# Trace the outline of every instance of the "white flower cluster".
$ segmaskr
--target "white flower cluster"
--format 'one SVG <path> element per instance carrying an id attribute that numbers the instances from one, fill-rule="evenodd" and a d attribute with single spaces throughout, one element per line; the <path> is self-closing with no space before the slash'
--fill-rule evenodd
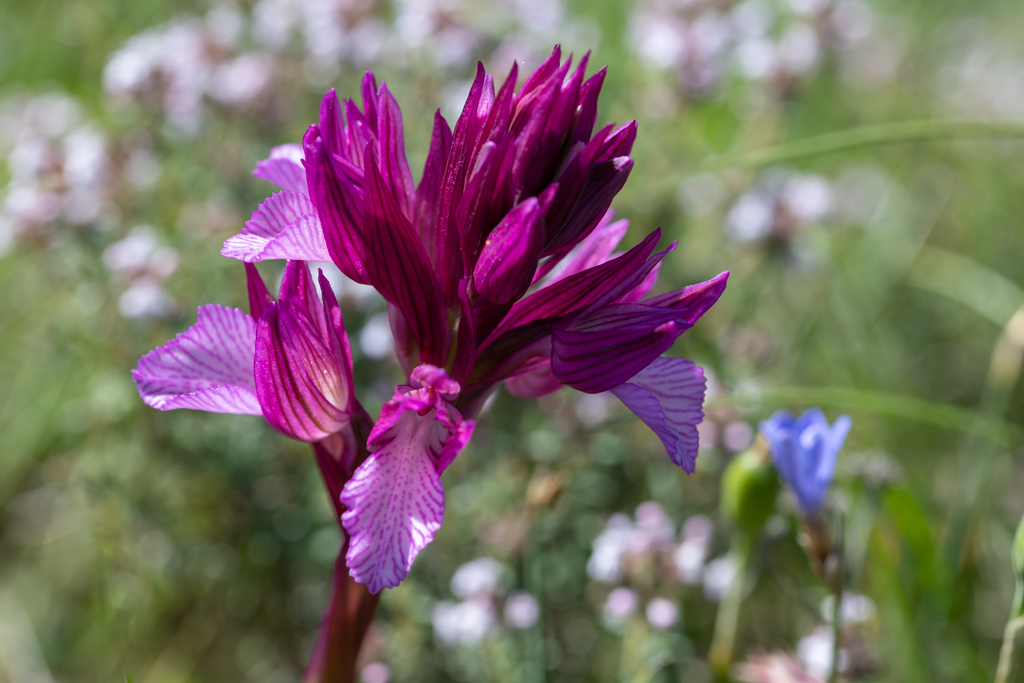
<path id="1" fill-rule="evenodd" d="M 676 70 L 684 92 L 690 97 L 707 97 L 727 74 L 733 74 L 745 80 L 772 82 L 784 87 L 796 79 L 813 71 L 827 51 L 843 50 L 862 41 L 872 32 L 872 16 L 868 7 L 860 0 L 744 0 L 740 2 L 723 2 L 716 0 L 642 0 L 637 3 L 630 21 L 631 46 L 639 57 L 652 68 Z"/>
<path id="2" fill-rule="evenodd" d="M 174 300 L 163 286 L 163 282 L 176 271 L 179 263 L 178 252 L 172 248 L 160 245 L 155 231 L 149 226 L 141 225 L 132 229 L 126 237 L 108 246 L 103 255 L 103 263 L 120 281 L 126 284 L 118 299 L 119 311 L 125 318 L 134 319 L 161 318 L 172 314 L 175 310 Z"/>
<path id="3" fill-rule="evenodd" d="M 762 175 L 757 184 L 734 203 L 728 213 L 726 221 L 726 230 L 730 237 L 741 242 L 757 241 L 772 237 L 784 240 L 791 238 L 805 226 L 819 222 L 829 217 L 835 209 L 835 198 L 832 185 L 819 175 L 798 173 L 780 169 L 774 169 Z"/>
<path id="4" fill-rule="evenodd" d="M 8 183 L 0 188 L 0 253 L 6 250 L 17 236 L 53 222 L 64 221 L 72 225 L 88 224 L 98 218 L 106 198 L 109 165 L 104 136 L 85 121 L 78 103 L 68 95 L 57 92 L 34 96 L 15 96 L 0 102 L 0 152 L 6 159 Z"/>
<path id="5" fill-rule="evenodd" d="M 754 654 L 732 671 L 736 679 L 745 683 L 825 683 L 833 669 L 834 633 L 830 622 L 833 616 L 835 601 L 833 596 L 829 596 L 821 603 L 821 615 L 823 622 L 816 625 L 798 642 L 795 653 L 777 652 L 769 654 Z M 848 591 L 843 596 L 840 613 L 841 623 L 840 647 L 838 651 L 838 672 L 855 680 L 872 672 L 876 665 L 864 633 L 876 621 L 877 609 L 870 597 Z"/>
<path id="6" fill-rule="evenodd" d="M 594 31 L 567 20 L 560 0 L 500 0 L 484 9 L 470 0 L 395 0 L 393 7 L 380 0 L 257 0 L 247 12 L 230 3 L 217 4 L 203 16 L 183 16 L 133 36 L 109 58 L 103 76 L 105 90 L 113 102 L 121 105 L 134 101 L 161 114 L 173 131 L 193 135 L 201 129 L 209 102 L 234 111 L 263 110 L 281 90 L 303 82 L 320 91 L 344 65 L 360 69 L 372 64 L 429 64 L 432 68 L 466 70 L 474 58 L 501 60 L 503 66 L 516 59 L 532 62 L 546 55 L 553 44 L 577 34 L 595 43 Z"/>
<path id="7" fill-rule="evenodd" d="M 677 537 L 673 524 L 659 504 L 648 500 L 637 507 L 634 519 L 624 514 L 616 514 L 609 519 L 603 532 L 594 540 L 592 552 L 587 565 L 587 572 L 592 580 L 610 584 L 623 584 L 609 592 L 604 608 L 604 620 L 611 625 L 621 624 L 639 608 L 642 599 L 634 587 L 649 588 L 657 584 L 702 585 L 706 597 L 713 601 L 720 600 L 736 576 L 735 562 L 728 555 L 708 562 L 714 529 L 710 519 L 702 515 L 691 516 L 684 523 Z M 670 599 L 654 594 L 647 602 L 645 616 L 652 627 L 662 630 L 670 628 L 679 620 L 678 606 Z"/>
<path id="8" fill-rule="evenodd" d="M 116 221 L 118 215 L 117 194 L 124 185 L 140 190 L 151 185 L 159 177 L 160 167 L 147 146 L 126 140 L 112 141 L 88 120 L 77 100 L 65 93 L 52 92 L 37 95 L 17 94 L 0 101 L 0 166 L 6 164 L 6 175 L 0 167 L 0 179 L 6 176 L 6 184 L 0 184 L 0 256 L 19 238 L 49 243 L 55 225 L 82 226 Z"/>
<path id="9" fill-rule="evenodd" d="M 539 604 L 533 596 L 523 590 L 516 590 L 506 595 L 502 587 L 504 568 L 502 564 L 493 558 L 483 557 L 471 561 L 460 566 L 453 575 L 450 586 L 452 593 L 459 601 L 442 601 L 436 604 L 432 613 L 432 623 L 436 641 L 443 646 L 476 646 L 487 636 L 500 628 L 501 620 L 498 614 L 498 606 L 504 598 L 503 614 L 505 626 L 515 629 L 525 629 L 534 625 L 540 617 Z"/>

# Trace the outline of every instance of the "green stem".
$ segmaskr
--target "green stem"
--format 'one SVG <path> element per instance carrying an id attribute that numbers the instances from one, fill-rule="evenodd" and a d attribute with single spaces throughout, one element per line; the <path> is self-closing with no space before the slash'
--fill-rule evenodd
<path id="1" fill-rule="evenodd" d="M 528 528 L 524 551 L 524 577 L 527 590 L 536 599 L 539 609 L 537 623 L 526 632 L 526 682 L 531 683 L 546 683 L 547 665 L 545 642 L 544 623 L 545 606 L 544 601 L 542 531 L 543 510 L 539 510 L 533 522 Z"/>
<path id="2" fill-rule="evenodd" d="M 733 536 L 731 552 L 737 566 L 736 575 L 718 610 L 713 638 L 708 657 L 709 663 L 716 680 L 725 681 L 728 677 L 728 670 L 732 660 L 739 620 L 740 609 L 743 598 L 754 537 L 750 534 L 738 529 Z"/>
<path id="3" fill-rule="evenodd" d="M 701 168 L 701 172 L 713 172 L 736 168 L 753 168 L 815 156 L 845 151 L 856 148 L 888 144 L 947 139 L 1010 138 L 1024 138 L 1024 123 L 1010 122 L 966 120 L 935 120 L 886 123 L 850 129 L 802 139 L 712 161 Z"/>
<path id="4" fill-rule="evenodd" d="M 1010 614 L 1005 631 L 994 683 L 1010 683 L 1017 678 L 1021 654 L 1024 650 L 1021 646 L 1024 635 L 1024 517 L 1022 517 L 1015 534 L 1011 555 L 1011 561 L 1016 577 L 1016 587 Z"/>
<path id="5" fill-rule="evenodd" d="M 826 581 L 831 581 L 834 595 L 834 606 L 832 618 L 832 659 L 830 668 L 829 683 L 837 683 L 840 671 L 840 658 L 842 627 L 842 602 L 846 575 L 845 571 L 844 542 L 845 533 L 843 516 L 840 512 L 836 525 L 835 539 L 827 563 L 832 566 L 827 566 L 825 571 Z"/>

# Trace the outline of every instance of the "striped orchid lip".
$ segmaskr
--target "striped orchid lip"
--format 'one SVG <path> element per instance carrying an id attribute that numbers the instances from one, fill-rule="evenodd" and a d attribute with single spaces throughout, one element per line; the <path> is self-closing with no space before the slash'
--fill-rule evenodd
<path id="1" fill-rule="evenodd" d="M 365 445 L 366 459 L 340 489 L 350 575 L 374 591 L 399 584 L 441 523 L 445 503 L 440 474 L 470 440 L 473 415 L 500 384 L 521 398 L 536 398 L 568 386 L 589 393 L 611 392 L 657 433 L 672 460 L 688 472 L 694 471 L 705 387 L 702 369 L 685 359 L 661 357 L 722 295 L 729 275 L 652 297 L 661 264 L 676 244 L 656 253 L 660 229 L 623 254 L 613 253 L 629 228 L 626 220 L 613 220 L 610 204 L 632 171 L 636 121 L 596 129 L 597 103 L 606 69 L 586 77 L 589 53 L 573 68 L 558 49 L 518 87 L 516 64 L 499 89 L 481 65 L 453 129 L 437 111 L 421 180 L 415 183 L 406 157 L 401 109 L 391 92 L 368 72 L 361 85 L 361 105 L 328 92 L 301 143 L 276 147 L 253 174 L 280 187 L 224 245 L 222 255 L 246 262 L 254 322 L 239 310 L 203 307 L 198 325 L 141 360 L 135 376 L 146 403 L 162 409 L 180 407 L 263 414 L 274 428 L 297 439 L 322 443 L 344 432 L 355 409 L 351 354 L 338 304 L 323 276 L 318 299 L 304 261 L 333 261 L 348 278 L 373 287 L 387 300 L 395 349 L 409 380 L 385 406 Z M 289 260 L 280 299 L 273 302 L 251 264 L 266 259 Z M 207 359 L 192 364 L 185 346 Z"/>

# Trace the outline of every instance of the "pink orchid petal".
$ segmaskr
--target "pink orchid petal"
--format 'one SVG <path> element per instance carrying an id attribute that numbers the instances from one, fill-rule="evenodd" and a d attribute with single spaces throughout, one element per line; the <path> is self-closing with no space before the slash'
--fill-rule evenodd
<path id="1" fill-rule="evenodd" d="M 161 410 L 187 408 L 213 412 L 261 415 L 262 411 L 256 396 L 253 369 L 255 342 L 255 323 L 249 315 L 237 309 L 214 305 L 207 305 L 198 308 L 197 323 L 171 341 L 142 357 L 132 374 L 141 396 L 146 404 Z"/>
<path id="2" fill-rule="evenodd" d="M 308 195 L 306 173 L 302 163 L 304 155 L 301 145 L 295 144 L 285 144 L 273 148 L 268 159 L 258 162 L 252 175 L 256 178 L 262 179 L 275 184 L 287 191 Z"/>
<path id="3" fill-rule="evenodd" d="M 657 434 L 662 441 L 672 461 L 689 473 L 693 473 L 699 446 L 697 426 L 703 419 L 702 407 L 705 395 L 706 383 L 702 369 L 686 359 L 680 358 L 658 358 L 632 378 L 610 391 L 616 396 Z"/>
<path id="4" fill-rule="evenodd" d="M 318 298 L 306 264 L 300 261 L 289 261 L 282 285 L 280 301 L 267 306 L 261 315 L 256 328 L 255 367 L 256 389 L 266 420 L 277 430 L 295 439 L 312 442 L 320 441 L 349 425 L 353 396 L 350 353 L 340 312 L 334 294 L 325 278 L 321 277 L 322 301 Z"/>
<path id="5" fill-rule="evenodd" d="M 437 422 L 430 418 L 420 418 L 413 412 L 404 412 L 394 428 L 395 432 L 390 442 L 372 455 L 357 469 L 352 479 L 345 486 L 340 500 L 349 508 L 342 516 L 342 524 L 350 536 L 350 544 L 346 559 L 351 575 L 373 593 L 397 586 L 407 575 L 417 554 L 432 541 L 434 533 L 440 528 L 444 513 L 444 491 L 435 461 L 426 443 Z"/>
<path id="6" fill-rule="evenodd" d="M 279 192 L 264 201 L 243 228 L 241 232 L 225 241 L 221 254 L 226 257 L 238 259 L 247 262 L 276 259 L 315 261 L 330 261 L 330 255 L 320 222 L 312 202 L 305 195 L 292 192 Z"/>
<path id="7" fill-rule="evenodd" d="M 356 471 L 342 491 L 341 501 L 348 509 L 342 516 L 342 525 L 351 538 L 346 560 L 351 576 L 375 594 L 386 587 L 395 587 L 406 577 L 417 554 L 432 541 L 444 515 L 444 494 L 440 475 L 466 445 L 472 434 L 474 422 L 464 420 L 448 399 L 457 397 L 460 385 L 448 377 L 443 369 L 423 364 L 412 371 L 411 385 L 397 387 L 393 398 L 385 404 L 367 442 L 371 455 Z"/>
<path id="8" fill-rule="evenodd" d="M 545 359 L 534 368 L 508 379 L 505 383 L 506 387 L 510 393 L 518 398 L 530 400 L 542 397 L 561 389 L 564 385 L 553 376 L 550 359 Z"/>

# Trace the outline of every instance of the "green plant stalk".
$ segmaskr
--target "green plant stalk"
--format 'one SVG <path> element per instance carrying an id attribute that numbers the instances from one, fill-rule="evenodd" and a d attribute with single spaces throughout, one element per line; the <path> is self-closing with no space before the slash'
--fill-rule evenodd
<path id="1" fill-rule="evenodd" d="M 714 634 L 708 657 L 708 661 L 716 680 L 723 681 L 728 680 L 728 670 L 732 661 L 739 621 L 739 614 L 745 590 L 749 563 L 755 537 L 746 531 L 737 529 L 733 534 L 731 552 L 737 565 L 736 575 L 726 595 L 720 604 L 716 618 Z"/>
<path id="2" fill-rule="evenodd" d="M 838 581 L 834 595 L 835 601 L 832 618 L 832 658 L 830 668 L 829 683 L 837 683 L 839 676 L 839 668 L 841 636 L 842 631 L 841 610 L 843 594 L 843 589 L 842 582 Z"/>
<path id="3" fill-rule="evenodd" d="M 539 510 L 528 529 L 524 550 L 524 571 L 527 590 L 534 596 L 538 605 L 538 622 L 526 632 L 526 675 L 525 680 L 529 683 L 547 683 L 547 661 L 545 645 L 544 621 L 544 598 L 542 533 L 541 524 L 544 514 L 544 510 Z"/>
<path id="4" fill-rule="evenodd" d="M 1020 662 L 1024 641 L 1024 517 L 1022 517 L 1016 531 L 1012 548 L 1011 561 L 1016 577 L 1016 585 L 1010 614 L 1004 632 L 1004 637 L 1000 652 L 1000 656 L 995 677 L 995 683 L 1011 683 L 1017 679 L 1020 669 Z"/>
<path id="5" fill-rule="evenodd" d="M 700 168 L 700 172 L 719 171 L 737 168 L 753 168 L 810 157 L 846 151 L 862 147 L 922 141 L 952 139 L 1005 138 L 1024 138 L 1024 124 L 1013 122 L 967 120 L 933 120 L 886 123 L 843 130 L 776 145 L 746 153 L 728 156 L 711 162 Z"/>
<path id="6" fill-rule="evenodd" d="M 969 473 L 961 490 L 962 496 L 952 514 L 945 546 L 944 559 L 956 573 L 960 570 L 972 531 L 976 526 L 987 497 L 984 493 L 990 482 L 998 451 L 995 440 L 984 443 L 982 439 L 984 428 L 981 420 L 993 418 L 1003 420 L 1009 408 L 1013 392 L 1019 380 L 1024 362 L 1024 306 L 1021 306 L 1006 324 L 992 351 L 988 373 L 977 413 L 978 417 L 972 425 L 972 435 L 966 441 L 962 454 L 962 470 Z"/>

